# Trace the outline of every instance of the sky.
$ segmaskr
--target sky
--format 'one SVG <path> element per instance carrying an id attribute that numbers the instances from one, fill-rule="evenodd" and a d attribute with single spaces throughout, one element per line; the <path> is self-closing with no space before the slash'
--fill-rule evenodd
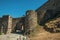
<path id="1" fill-rule="evenodd" d="M 46 0 L 0 0 L 0 17 L 2 17 L 4 15 L 9 15 L 13 17 L 14 18 L 20 17 L 24 15 L 25 15 L 27 10 L 35 10 L 41 6 L 46 2 L 48 1 Z"/>

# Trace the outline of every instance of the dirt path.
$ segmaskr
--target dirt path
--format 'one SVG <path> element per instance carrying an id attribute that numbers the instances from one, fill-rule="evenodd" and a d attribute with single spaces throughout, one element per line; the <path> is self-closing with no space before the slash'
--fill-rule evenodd
<path id="1" fill-rule="evenodd" d="M 35 40 L 60 40 L 60 33 L 39 33 L 37 34 L 33 37 L 30 39 Z"/>

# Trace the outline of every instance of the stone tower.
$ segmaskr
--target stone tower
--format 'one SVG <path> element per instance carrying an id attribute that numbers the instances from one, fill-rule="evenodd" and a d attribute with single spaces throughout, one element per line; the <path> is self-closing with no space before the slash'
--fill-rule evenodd
<path id="1" fill-rule="evenodd" d="M 8 26 L 7 33 L 11 33 L 12 29 L 12 17 L 8 16 Z"/>
<path id="2" fill-rule="evenodd" d="M 37 26 L 37 13 L 36 12 L 32 10 L 28 10 L 26 13 L 26 21 L 25 19 L 26 23 L 25 22 L 26 26 L 26 29 L 31 30 L 35 27 Z"/>
<path id="3" fill-rule="evenodd" d="M 4 34 L 11 33 L 12 22 L 12 18 L 8 15 L 6 15 L 2 17 L 2 26 L 3 32 Z"/>

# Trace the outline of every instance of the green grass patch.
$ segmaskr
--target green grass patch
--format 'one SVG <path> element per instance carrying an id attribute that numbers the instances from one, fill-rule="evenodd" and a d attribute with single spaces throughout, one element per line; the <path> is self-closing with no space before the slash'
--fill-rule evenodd
<path id="1" fill-rule="evenodd" d="M 0 31 L 0 36 L 2 34 Z"/>

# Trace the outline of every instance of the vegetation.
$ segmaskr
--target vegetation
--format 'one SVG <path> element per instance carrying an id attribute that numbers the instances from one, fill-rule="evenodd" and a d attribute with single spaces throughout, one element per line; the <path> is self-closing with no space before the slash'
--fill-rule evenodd
<path id="1" fill-rule="evenodd" d="M 0 36 L 2 34 L 0 31 Z"/>
<path id="2" fill-rule="evenodd" d="M 30 31 L 30 36 L 32 36 L 32 37 L 36 35 L 38 33 L 39 33 L 42 27 L 39 26 L 41 25 L 37 25 L 32 31 L 31 33 Z"/>

